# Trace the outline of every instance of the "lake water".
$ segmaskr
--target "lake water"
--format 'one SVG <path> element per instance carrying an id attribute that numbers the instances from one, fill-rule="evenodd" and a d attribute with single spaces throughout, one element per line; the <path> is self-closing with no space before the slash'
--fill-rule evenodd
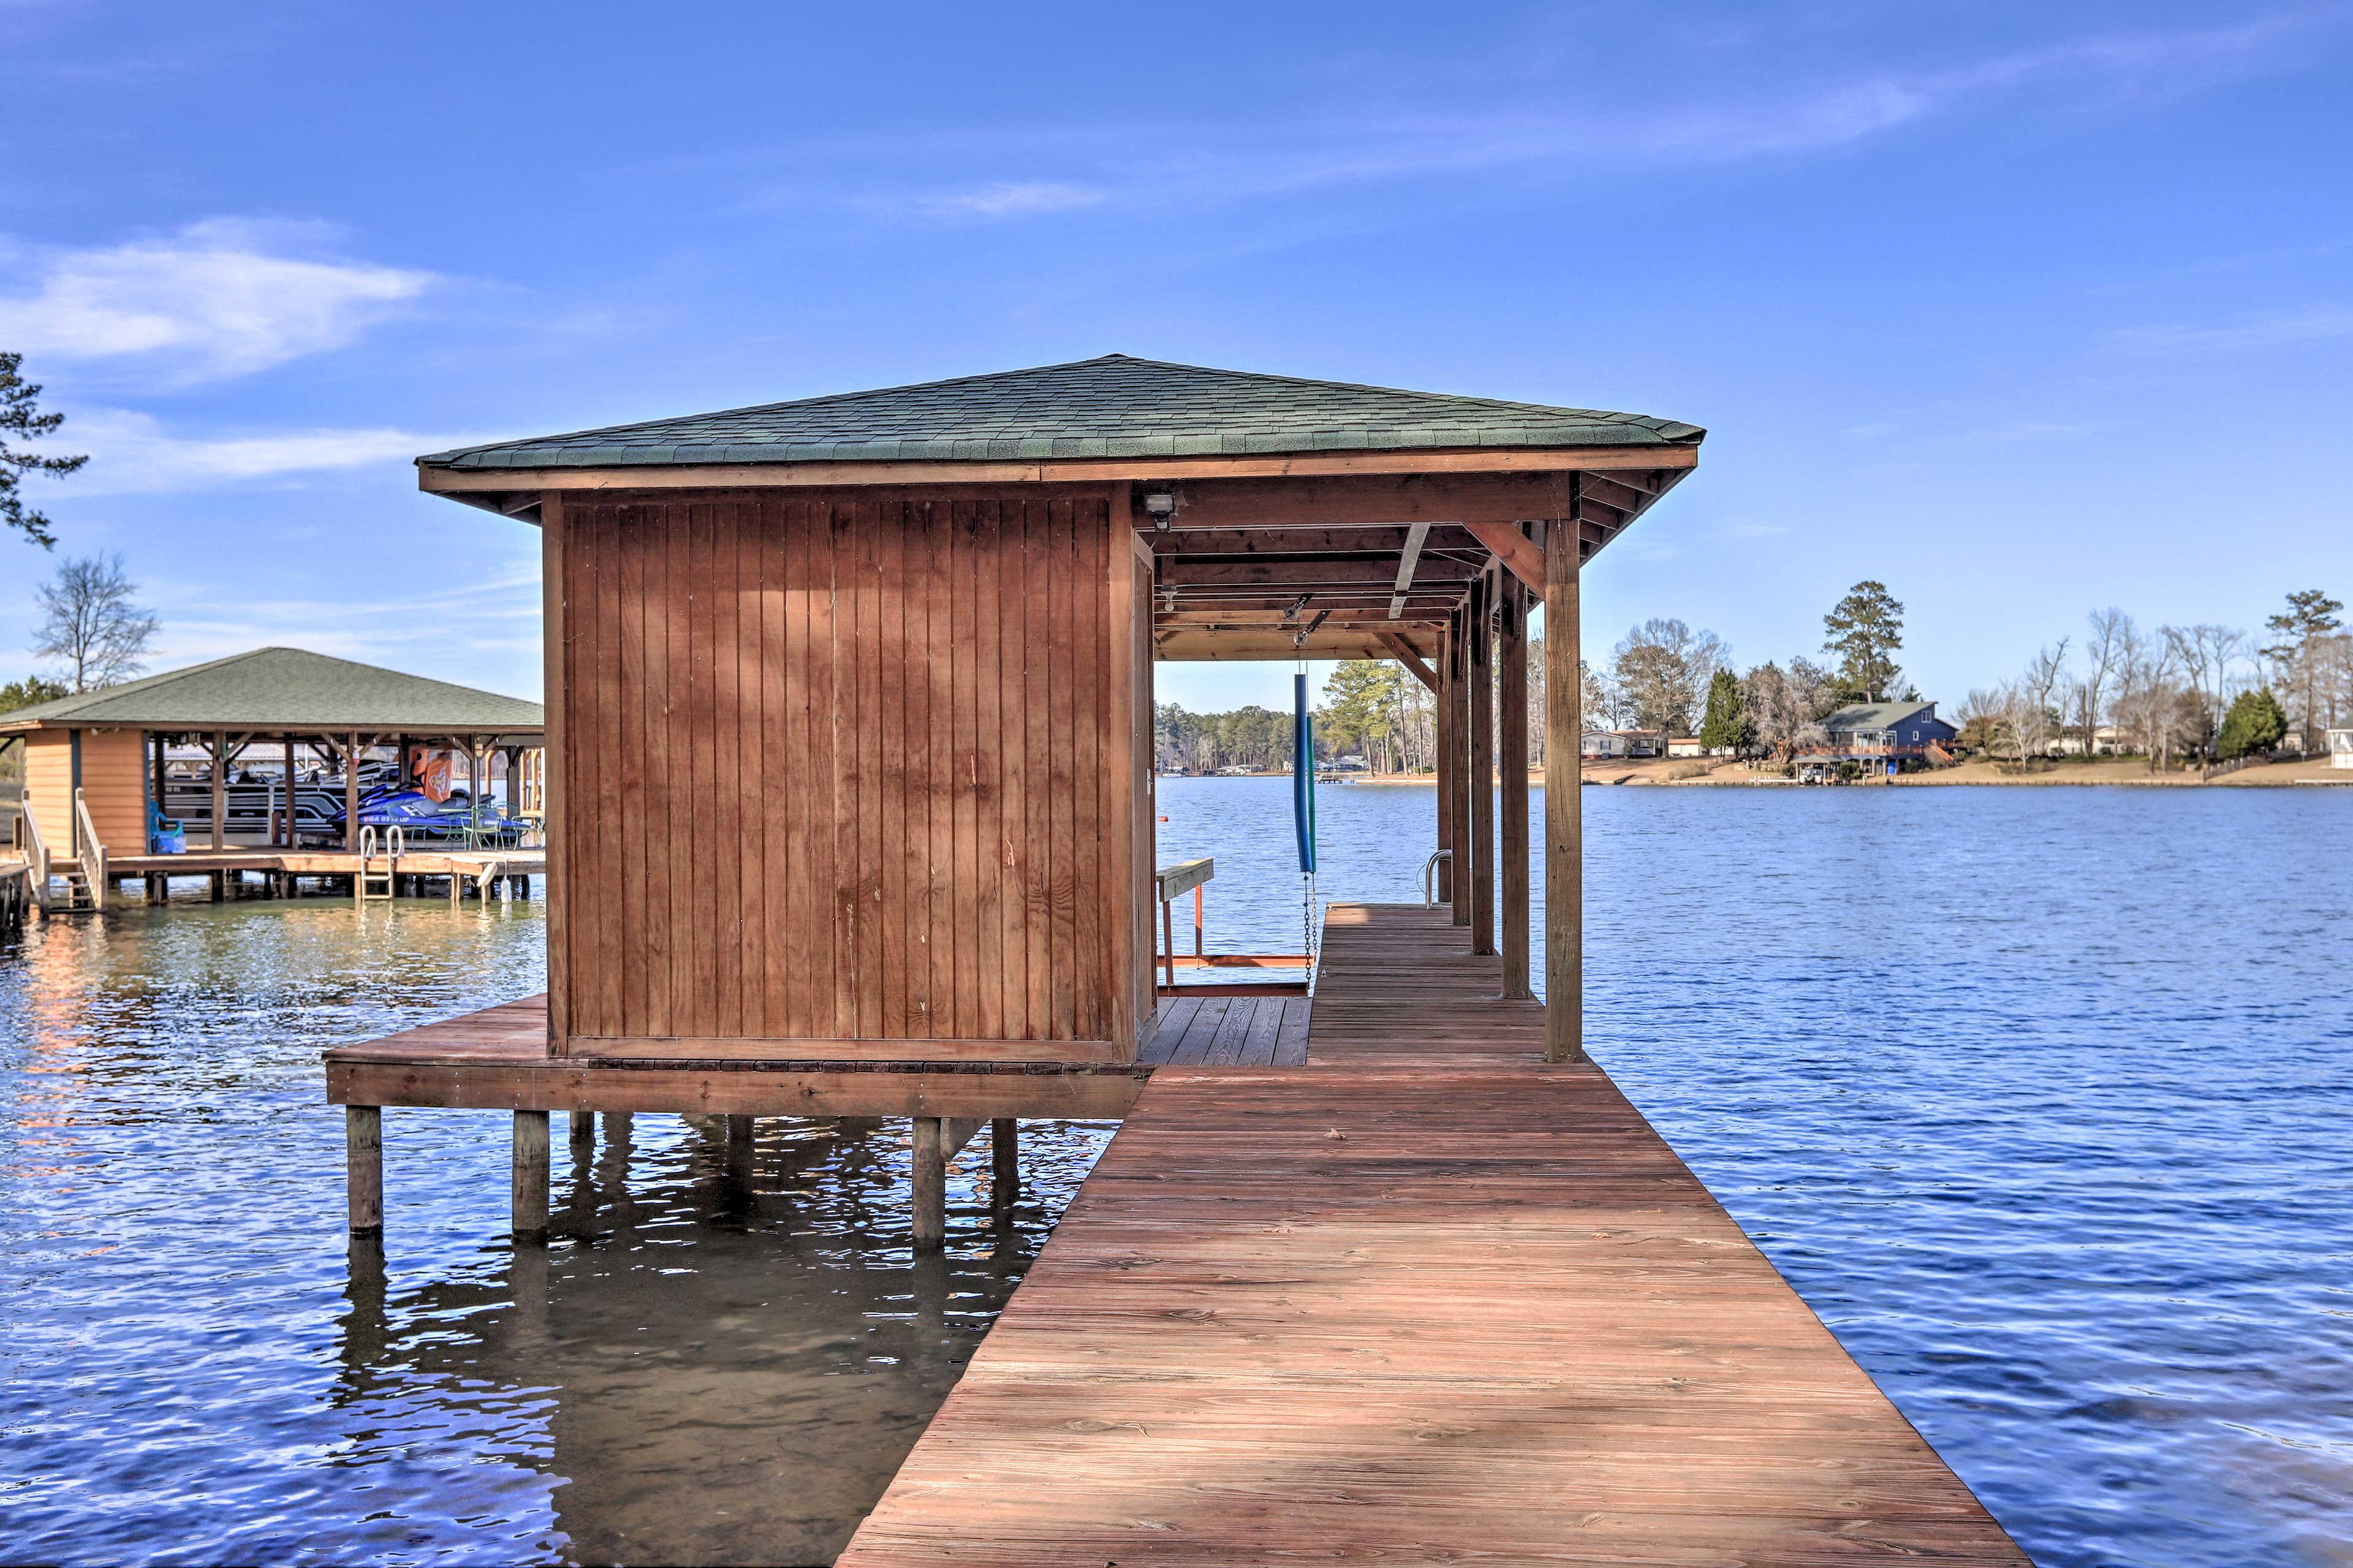
<path id="1" fill-rule="evenodd" d="M 0 1558 L 84 1562 L 823 1561 L 880 1491 L 1110 1133 L 1104 1125 L 1025 1123 L 1026 1203 L 1006 1229 L 989 1223 L 985 1137 L 957 1163 L 947 1256 L 909 1254 L 906 1124 L 765 1123 L 749 1181 L 728 1176 L 721 1146 L 677 1118 L 643 1116 L 575 1163 L 557 1134 L 554 1244 L 517 1252 L 505 1243 L 505 1119 L 491 1113 L 386 1112 L 386 1245 L 349 1254 L 342 1232 L 342 1117 L 321 1102 L 318 1049 L 538 989 L 543 907 L 352 906 L 331 900 L 116 910 L 100 921 L 37 926 L 0 970 Z M 2042 1564 L 2353 1563 L 2353 796 L 2310 789 L 1631 789 L 1587 790 L 1589 1039 L 1594 1052 L 1887 1391 Z M 1213 947 L 1286 949 L 1301 932 L 1284 782 L 1163 781 L 1162 857 L 1217 856 L 1207 910 Z M 1427 788 L 1349 785 L 1322 795 L 1324 896 L 1416 899 L 1432 805 Z"/>

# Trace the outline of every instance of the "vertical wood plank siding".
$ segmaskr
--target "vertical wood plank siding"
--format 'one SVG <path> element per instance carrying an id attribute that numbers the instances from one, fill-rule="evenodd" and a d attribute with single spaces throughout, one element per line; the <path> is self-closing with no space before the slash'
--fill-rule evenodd
<path id="1" fill-rule="evenodd" d="M 569 830 L 556 846 L 567 902 L 568 1055 L 787 1057 L 823 1045 L 854 1056 L 873 1042 L 954 1042 L 952 1055 L 1130 1060 L 1136 1029 L 1149 1015 L 1148 882 L 1148 582 L 1103 494 L 1013 500 L 870 491 L 820 496 L 717 493 L 644 499 L 565 498 L 560 564 L 566 616 L 561 689 Z"/>

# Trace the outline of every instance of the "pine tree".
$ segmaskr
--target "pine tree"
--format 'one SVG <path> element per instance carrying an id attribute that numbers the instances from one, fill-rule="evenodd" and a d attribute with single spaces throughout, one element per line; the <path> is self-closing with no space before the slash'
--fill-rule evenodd
<path id="1" fill-rule="evenodd" d="M 1823 650 L 1841 656 L 1838 674 L 1843 695 L 1852 701 L 1876 702 L 1887 700 L 1901 672 L 1893 657 L 1902 645 L 1903 605 L 1894 600 L 1882 583 L 1867 580 L 1858 583 L 1823 619 L 1828 635 Z"/>
<path id="2" fill-rule="evenodd" d="M 12 449 L 0 439 L 0 522 L 25 533 L 31 542 L 47 549 L 55 544 L 47 518 L 37 510 L 26 511 L 17 492 L 20 480 L 27 473 L 46 473 L 61 479 L 85 465 L 88 457 L 45 457 L 34 451 Z M 42 437 L 54 433 L 63 422 L 63 414 L 40 412 L 37 400 L 42 388 L 20 377 L 21 354 L 0 351 L 0 436 Z"/>
<path id="3" fill-rule="evenodd" d="M 1728 751 L 1737 754 L 1746 751 L 1752 741 L 1752 726 L 1746 717 L 1739 681 L 1729 669 L 1718 669 L 1711 679 L 1704 717 L 1699 737 L 1704 747 L 1711 752 Z"/>
<path id="4" fill-rule="evenodd" d="M 2288 723 L 2284 710 L 2269 688 L 2261 688 L 2242 693 L 2230 707 L 2215 747 L 2219 760 L 2229 761 L 2274 749 L 2287 734 Z"/>
<path id="5" fill-rule="evenodd" d="M 2284 637 L 2281 644 L 2263 649 L 2264 653 L 2297 672 L 2303 683 L 2303 750 L 2310 752 L 2317 745 L 2317 694 L 2319 662 L 2316 647 L 2321 639 L 2342 628 L 2336 614 L 2345 608 L 2342 603 L 2316 589 L 2289 593 L 2287 612 L 2268 617 L 2267 627 Z"/>

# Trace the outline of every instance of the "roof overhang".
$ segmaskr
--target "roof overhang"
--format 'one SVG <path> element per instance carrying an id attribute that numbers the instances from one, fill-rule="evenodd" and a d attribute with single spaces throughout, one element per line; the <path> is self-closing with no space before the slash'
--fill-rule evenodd
<path id="1" fill-rule="evenodd" d="M 1541 557 L 1528 524 L 1574 527 L 1588 560 L 1697 466 L 1697 441 L 1578 447 L 1333 451 L 1219 458 L 976 461 L 832 461 L 515 468 L 419 465 L 419 489 L 536 524 L 548 494 L 617 500 L 680 491 L 834 492 L 928 488 L 1009 497 L 1048 489 L 1124 493 L 1129 526 L 1155 558 L 1155 641 L 1158 659 L 1394 658 L 1404 649 L 1426 658 L 1476 578 L 1509 572 L 1540 588 Z M 1171 498 L 1155 512 L 1145 496 Z"/>

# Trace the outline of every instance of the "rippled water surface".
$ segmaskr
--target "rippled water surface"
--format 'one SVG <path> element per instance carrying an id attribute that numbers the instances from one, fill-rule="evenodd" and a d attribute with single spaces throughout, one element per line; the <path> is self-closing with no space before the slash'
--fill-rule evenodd
<path id="1" fill-rule="evenodd" d="M 639 1116 L 575 1155 L 557 1134 L 554 1245 L 517 1253 L 505 1243 L 505 1120 L 493 1113 L 386 1112 L 386 1246 L 349 1255 L 342 1232 L 342 1117 L 322 1103 L 319 1049 L 539 989 L 542 908 L 319 900 L 116 909 L 101 921 L 38 925 L 0 969 L 0 1558 L 111 1562 L 822 1561 L 847 1535 L 932 1412 L 1111 1131 L 1092 1124 L 1025 1123 L 1026 1203 L 1004 1230 L 990 1223 L 985 1136 L 952 1173 L 949 1255 L 919 1261 L 906 1248 L 907 1125 L 765 1121 L 749 1180 L 728 1175 L 721 1145 L 677 1117 Z M 1588 790 L 1588 1031 L 1595 1053 L 1912 1418 L 2043 1564 L 2353 1563 L 2353 794 L 2305 790 Z M 1299 937 L 1285 783 L 1164 780 L 1162 856 L 1216 855 L 1208 913 L 1213 946 L 1282 949 Z M 1432 804 L 1428 789 L 1353 785 L 1323 795 L 1324 896 L 1416 898 Z"/>

